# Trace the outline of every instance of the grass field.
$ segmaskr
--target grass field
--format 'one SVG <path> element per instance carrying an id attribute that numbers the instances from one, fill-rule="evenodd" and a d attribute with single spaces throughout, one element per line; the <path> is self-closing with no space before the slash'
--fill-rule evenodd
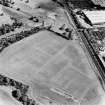
<path id="1" fill-rule="evenodd" d="M 9 77 L 13 78 L 16 80 L 29 84 L 32 90 L 30 94 L 32 94 L 34 97 L 39 96 L 45 96 L 60 102 L 64 102 L 65 98 L 51 91 L 50 88 L 56 88 L 65 90 L 69 94 L 80 100 L 82 99 L 88 90 L 91 86 L 95 87 L 98 83 L 96 78 L 83 51 L 76 41 L 68 41 L 53 34 L 53 33 L 45 31 L 42 31 L 28 38 L 16 43 L 5 49 L 4 50 L 0 55 L 0 73 L 2 73 Z"/>
<path id="2" fill-rule="evenodd" d="M 78 41 L 76 40 L 67 40 L 60 37 L 51 32 L 47 31 L 41 31 L 31 36 L 13 44 L 2 51 L 0 55 L 0 73 L 5 75 L 6 76 L 14 79 L 30 86 L 29 90 L 28 95 L 33 98 L 44 97 L 50 98 L 56 102 L 60 103 L 60 105 L 66 104 L 66 105 L 70 104 L 71 105 L 77 105 L 77 102 L 71 101 L 66 98 L 63 93 L 66 93 L 66 96 L 71 96 L 78 100 L 79 101 L 81 101 L 81 105 L 97 105 L 97 104 L 101 99 L 102 92 L 101 94 L 98 90 L 98 87 L 100 91 L 100 86 L 91 66 L 85 53 L 81 47 L 80 46 Z M 51 13 L 49 12 L 53 13 L 50 8 L 49 7 L 51 4 L 47 6 L 45 5 L 45 1 L 41 0 L 37 2 L 36 1 L 38 0 L 29 0 L 32 1 L 28 4 L 24 6 L 24 4 L 20 5 L 21 8 L 22 6 L 23 11 L 17 11 L 11 8 L 7 8 L 3 7 L 3 11 L 9 14 L 7 15 L 13 16 L 25 23 L 32 23 L 26 20 L 28 20 L 28 19 L 32 14 L 41 16 L 46 17 Z M 55 32 L 63 22 L 64 23 L 66 24 L 70 27 L 72 28 L 71 24 L 70 26 L 69 25 L 63 10 L 61 11 L 57 10 L 55 14 L 59 15 L 56 19 L 55 28 Z M 35 9 L 40 3 L 41 5 L 41 9 Z M 54 89 L 60 91 L 61 93 L 60 94 L 54 91 Z M 32 5 L 34 9 L 33 10 L 28 6 Z M 49 4 L 48 0 L 46 0 L 46 4 Z M 15 1 L 19 3 L 20 0 Z M 53 8 L 51 9 L 54 10 Z M 47 22 L 47 17 L 46 19 Z M 20 30 L 21 31 L 22 27 Z M 64 95 L 59 95 L 62 94 Z"/>

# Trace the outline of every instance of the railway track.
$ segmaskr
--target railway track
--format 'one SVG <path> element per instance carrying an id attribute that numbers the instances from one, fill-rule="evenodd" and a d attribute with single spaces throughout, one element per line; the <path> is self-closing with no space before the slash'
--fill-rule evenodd
<path id="1" fill-rule="evenodd" d="M 83 32 L 84 30 L 83 28 L 83 31 L 82 31 L 78 31 L 78 28 L 76 24 L 79 22 L 77 20 L 75 23 L 74 18 L 75 18 L 74 15 L 75 15 L 72 10 L 73 9 L 69 7 L 71 6 L 65 1 L 67 0 L 62 0 L 63 4 L 64 4 L 65 8 L 69 14 L 72 19 L 72 21 L 74 24 L 74 29 L 76 33 L 82 41 L 85 46 L 87 51 L 93 62 L 96 68 L 95 70 L 94 68 L 94 71 L 96 75 L 99 80 L 101 85 L 105 92 L 105 70 L 104 72 L 105 68 L 100 59 L 94 50 L 94 49 L 90 43 L 85 33 Z"/>
<path id="2" fill-rule="evenodd" d="M 97 72 L 95 69 L 94 71 L 101 84 L 103 89 L 105 90 L 105 85 L 104 87 L 105 83 L 105 75 L 104 70 L 105 68 L 102 63 L 100 59 L 96 53 L 95 52 L 92 46 L 87 38 L 86 34 L 83 32 L 79 33 L 81 34 L 81 38 L 84 44 L 87 49 L 89 54 L 93 61 L 97 69 Z"/>

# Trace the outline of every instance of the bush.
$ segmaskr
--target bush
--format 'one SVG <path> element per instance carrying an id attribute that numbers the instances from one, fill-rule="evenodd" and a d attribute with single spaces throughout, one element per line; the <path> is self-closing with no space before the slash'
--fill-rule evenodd
<path id="1" fill-rule="evenodd" d="M 29 30 L 25 31 L 21 31 L 20 33 L 13 34 L 9 36 L 4 37 L 6 38 L 1 38 L 0 41 L 0 51 L 1 51 L 6 47 L 7 47 L 11 44 L 21 40 L 22 39 L 31 35 L 38 32 L 39 31 L 43 29 L 43 28 L 42 28 L 37 27 L 33 28 Z"/>
<path id="2" fill-rule="evenodd" d="M 0 36 L 15 30 L 15 28 L 19 28 L 24 24 L 21 22 L 17 22 L 17 20 L 15 20 L 15 22 L 11 25 L 7 24 L 3 24 L 0 28 Z"/>

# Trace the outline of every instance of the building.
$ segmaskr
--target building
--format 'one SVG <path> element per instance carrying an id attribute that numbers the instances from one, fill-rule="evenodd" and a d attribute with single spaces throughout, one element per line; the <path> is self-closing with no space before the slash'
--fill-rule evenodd
<path id="1" fill-rule="evenodd" d="M 105 11 L 103 10 L 97 11 L 99 10 L 94 10 L 96 11 L 84 11 L 84 13 L 91 22 L 93 25 L 98 25 L 105 24 Z"/>

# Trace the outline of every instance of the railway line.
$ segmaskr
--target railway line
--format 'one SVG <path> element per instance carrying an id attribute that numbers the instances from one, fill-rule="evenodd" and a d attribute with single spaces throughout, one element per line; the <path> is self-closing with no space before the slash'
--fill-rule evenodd
<path id="1" fill-rule="evenodd" d="M 81 32 L 81 38 L 84 44 L 87 49 L 89 54 L 90 54 L 90 56 L 92 59 L 97 69 L 97 71 L 94 70 L 95 73 L 101 84 L 101 85 L 105 91 L 105 85 L 104 87 L 105 83 L 105 78 L 104 69 L 105 69 L 101 61 L 98 56 L 95 52 L 91 44 L 90 44 L 88 39 L 87 38 L 86 34 L 83 33 L 85 32 Z"/>
<path id="2" fill-rule="evenodd" d="M 73 24 L 74 28 L 74 31 L 75 29 L 76 33 L 82 41 L 84 45 L 85 46 L 87 51 L 93 62 L 96 68 L 95 70 L 94 68 L 94 71 L 96 75 L 99 80 L 101 85 L 105 92 L 105 70 L 104 72 L 105 68 L 100 59 L 94 50 L 94 49 L 90 43 L 86 35 L 86 33 L 84 33 L 84 28 L 82 31 L 78 31 L 78 28 L 76 24 L 78 23 L 78 21 L 74 21 L 77 19 L 74 20 L 75 16 L 74 18 L 74 13 L 73 12 L 71 7 L 70 9 L 70 5 L 65 1 L 67 0 L 62 0 L 65 7 L 65 8 L 69 14 L 72 19 L 72 21 L 74 25 Z"/>

